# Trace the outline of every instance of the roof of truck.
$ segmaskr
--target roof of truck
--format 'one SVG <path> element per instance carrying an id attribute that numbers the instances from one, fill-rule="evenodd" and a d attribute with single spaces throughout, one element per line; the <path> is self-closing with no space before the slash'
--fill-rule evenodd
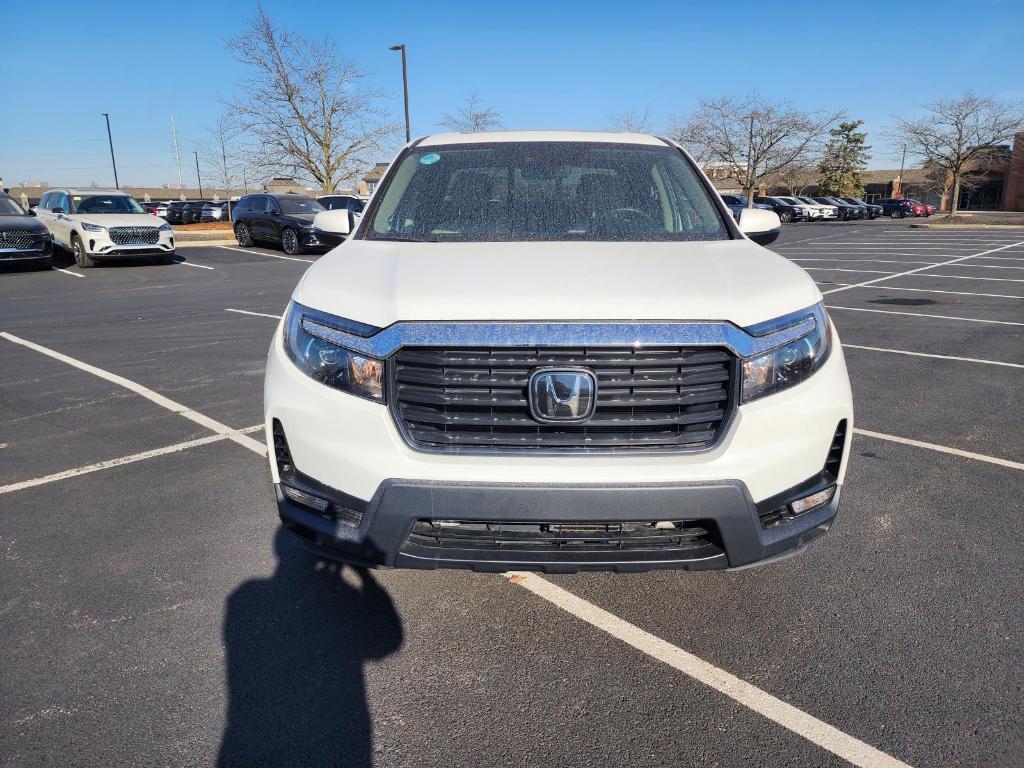
<path id="1" fill-rule="evenodd" d="M 422 139 L 418 144 L 419 147 L 457 144 L 495 143 L 500 142 L 592 142 L 666 146 L 664 141 L 649 134 L 590 131 L 562 131 L 539 130 L 535 131 L 501 131 L 474 133 L 458 133 L 454 132 L 435 134 Z"/>

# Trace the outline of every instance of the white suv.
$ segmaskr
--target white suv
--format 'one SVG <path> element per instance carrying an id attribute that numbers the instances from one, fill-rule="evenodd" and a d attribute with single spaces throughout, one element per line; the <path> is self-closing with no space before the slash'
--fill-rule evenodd
<path id="1" fill-rule="evenodd" d="M 169 263 L 175 257 L 175 245 L 170 225 L 162 219 L 146 213 L 134 198 L 120 191 L 98 190 L 55 189 L 44 193 L 36 210 L 38 218 L 46 227 L 55 243 L 72 253 L 77 264 L 83 268 L 94 266 L 96 261 L 107 258 L 150 257 Z"/>
<path id="2" fill-rule="evenodd" d="M 372 566 L 550 571 L 736 568 L 790 555 L 828 530 L 836 513 L 853 427 L 851 392 L 842 351 L 815 284 L 799 267 L 759 245 L 779 236 L 779 219 L 772 211 L 745 209 L 737 223 L 689 155 L 668 141 L 644 135 L 560 132 L 442 134 L 410 143 L 391 166 L 352 236 L 309 269 L 300 282 L 270 347 L 265 384 L 265 425 L 279 512 L 285 526 L 321 555 Z"/>

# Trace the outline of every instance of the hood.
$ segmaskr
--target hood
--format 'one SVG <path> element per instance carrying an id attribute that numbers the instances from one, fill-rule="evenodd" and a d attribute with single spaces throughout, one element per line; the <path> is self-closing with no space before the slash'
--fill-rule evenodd
<path id="1" fill-rule="evenodd" d="M 812 279 L 792 262 L 747 240 L 682 243 L 533 242 L 495 243 L 403 243 L 349 239 L 309 268 L 293 295 L 297 302 L 335 315 L 382 327 L 401 320 L 726 320 L 744 327 L 813 305 L 822 299 Z"/>
<path id="2" fill-rule="evenodd" d="M 158 227 L 166 223 L 162 218 L 149 214 L 71 214 L 73 220 L 86 222 L 104 227 L 129 226 L 143 226 Z"/>
<path id="3" fill-rule="evenodd" d="M 46 231 L 45 226 L 37 218 L 26 215 L 0 215 L 0 230 L 5 231 L 26 231 L 38 234 L 41 234 Z"/>

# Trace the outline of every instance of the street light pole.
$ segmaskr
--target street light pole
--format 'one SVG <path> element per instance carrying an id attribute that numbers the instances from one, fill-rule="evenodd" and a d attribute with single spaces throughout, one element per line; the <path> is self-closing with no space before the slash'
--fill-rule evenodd
<path id="1" fill-rule="evenodd" d="M 198 156 L 198 152 L 194 151 L 196 163 L 197 176 L 199 188 L 199 196 L 200 200 L 203 199 L 203 194 L 199 163 Z"/>
<path id="2" fill-rule="evenodd" d="M 100 113 L 105 117 L 108 134 L 108 138 L 115 181 L 115 188 L 119 190 L 119 185 L 116 167 L 116 163 L 112 141 L 112 137 L 109 118 L 109 113 Z"/>
<path id="3" fill-rule="evenodd" d="M 906 149 L 905 143 L 902 147 L 901 165 L 900 168 L 899 178 L 900 196 L 901 198 L 905 196 L 904 189 L 904 181 L 903 177 L 904 173 L 904 168 Z"/>
<path id="4" fill-rule="evenodd" d="M 396 51 L 401 51 L 404 100 L 405 122 L 405 131 L 407 144 L 411 139 L 408 86 L 406 51 L 405 44 L 397 44 L 389 48 L 389 50 Z"/>

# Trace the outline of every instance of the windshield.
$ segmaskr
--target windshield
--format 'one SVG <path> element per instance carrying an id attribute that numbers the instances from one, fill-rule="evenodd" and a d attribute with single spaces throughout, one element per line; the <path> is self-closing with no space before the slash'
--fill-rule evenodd
<path id="1" fill-rule="evenodd" d="M 128 214 L 145 213 L 142 207 L 131 197 L 127 195 L 101 194 L 89 196 L 72 196 L 73 213 L 90 214 Z"/>
<path id="2" fill-rule="evenodd" d="M 301 197 L 279 197 L 278 200 L 282 213 L 287 214 L 313 214 L 326 210 L 323 206 L 315 200 L 311 198 Z"/>
<path id="3" fill-rule="evenodd" d="M 0 215 L 24 215 L 25 211 L 11 198 L 4 196 L 0 196 Z"/>
<path id="4" fill-rule="evenodd" d="M 449 242 L 470 241 L 671 241 L 727 239 L 730 233 L 704 185 L 680 152 L 668 146 L 572 142 L 511 142 L 420 147 L 405 154 L 374 204 L 372 218 L 361 234 L 367 239 Z"/>

